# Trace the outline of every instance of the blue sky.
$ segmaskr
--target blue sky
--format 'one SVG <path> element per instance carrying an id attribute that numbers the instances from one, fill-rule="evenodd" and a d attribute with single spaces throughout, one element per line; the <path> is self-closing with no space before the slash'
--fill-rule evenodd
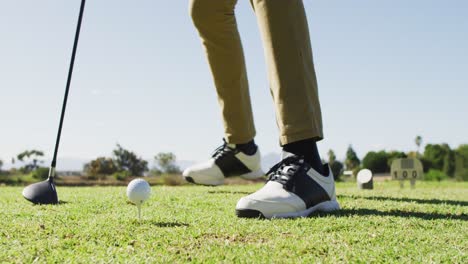
<path id="1" fill-rule="evenodd" d="M 319 144 L 320 150 L 324 155 L 331 147 L 341 159 L 350 143 L 361 156 L 369 150 L 392 149 L 413 150 L 415 135 L 422 135 L 425 142 L 446 142 L 454 147 L 468 142 L 468 5 L 467 1 L 404 0 L 382 1 L 361 0 L 347 1 L 304 0 L 308 14 L 322 106 L 326 139 Z M 198 36 L 189 18 L 187 1 L 119 1 L 101 0 L 87 3 L 60 151 L 61 158 L 89 159 L 109 154 L 117 142 L 148 159 L 162 151 L 173 151 L 181 160 L 204 160 L 223 138 L 222 124 L 211 77 Z M 0 128 L 0 159 L 6 161 L 23 150 L 33 148 L 44 150 L 49 158 L 52 154 L 80 1 L 39 0 L 0 1 Z M 278 137 L 268 85 L 261 41 L 254 14 L 248 0 L 240 1 L 236 12 L 246 55 L 255 118 L 258 134 L 256 140 L 264 153 L 279 152 Z"/>

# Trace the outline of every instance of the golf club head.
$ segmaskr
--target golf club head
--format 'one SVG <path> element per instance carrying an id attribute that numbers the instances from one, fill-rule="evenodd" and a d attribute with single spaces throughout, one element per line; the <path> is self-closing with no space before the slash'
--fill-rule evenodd
<path id="1" fill-rule="evenodd" d="M 53 177 L 49 177 L 47 180 L 40 182 L 32 184 L 23 189 L 23 194 L 24 198 L 31 202 L 35 204 L 58 204 L 58 197 L 55 186 L 54 182 Z"/>

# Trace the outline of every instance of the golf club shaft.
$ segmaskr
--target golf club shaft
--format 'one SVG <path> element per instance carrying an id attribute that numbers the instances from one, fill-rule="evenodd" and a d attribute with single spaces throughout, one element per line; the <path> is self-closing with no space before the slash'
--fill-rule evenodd
<path id="1" fill-rule="evenodd" d="M 61 135 L 64 119 L 67 102 L 72 77 L 74 65 L 77 48 L 80 32 L 83 15 L 85 4 L 85 0 L 82 0 L 81 3 L 80 11 L 77 26 L 74 42 L 72 54 L 69 69 L 64 98 L 62 108 L 59 126 L 56 141 L 53 159 L 51 165 L 49 174 L 49 178 L 53 178 L 55 175 L 55 170 L 57 158 Z"/>

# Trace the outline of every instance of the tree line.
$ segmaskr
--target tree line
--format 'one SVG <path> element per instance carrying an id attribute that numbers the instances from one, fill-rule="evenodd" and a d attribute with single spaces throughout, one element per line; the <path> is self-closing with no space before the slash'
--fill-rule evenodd
<path id="1" fill-rule="evenodd" d="M 436 180 L 453 179 L 461 181 L 468 181 L 468 144 L 463 144 L 452 150 L 449 145 L 444 143 L 440 144 L 427 144 L 421 154 L 420 150 L 422 143 L 422 136 L 417 136 L 415 142 L 418 150 L 409 152 L 395 151 L 388 151 L 384 150 L 378 151 L 370 151 L 361 160 L 356 153 L 351 145 L 347 148 L 346 157 L 344 162 L 338 161 L 333 150 L 328 151 L 328 162 L 334 174 L 339 178 L 345 170 L 352 171 L 355 176 L 359 170 L 366 168 L 377 174 L 382 173 L 389 173 L 393 160 L 401 158 L 416 158 L 422 161 L 426 180 Z"/>
<path id="2" fill-rule="evenodd" d="M 448 144 L 427 144 L 421 154 L 422 137 L 418 136 L 414 139 L 418 150 L 409 152 L 395 151 L 369 151 L 361 160 L 351 145 L 347 149 L 344 162 L 338 160 L 333 150 L 328 150 L 328 162 L 336 178 L 340 180 L 345 170 L 352 171 L 355 176 L 359 170 L 366 168 L 377 174 L 382 173 L 389 173 L 392 162 L 399 158 L 418 158 L 423 164 L 426 180 L 436 180 L 453 179 L 461 181 L 468 181 L 468 144 L 461 145 L 452 150 Z M 115 148 L 112 152 L 112 156 L 108 157 L 102 156 L 92 160 L 84 165 L 83 172 L 88 179 L 103 179 L 111 175 L 118 180 L 123 180 L 129 177 L 134 176 L 172 174 L 180 174 L 181 170 L 176 163 L 176 156 L 170 152 L 162 152 L 154 156 L 155 167 L 149 169 L 147 161 L 140 157 L 134 152 L 124 148 L 117 143 Z M 28 150 L 20 153 L 12 160 L 13 165 L 18 161 L 22 163 L 22 167 L 10 169 L 8 172 L 2 171 L 3 161 L 0 159 L 0 174 L 7 175 L 28 174 L 37 179 L 44 179 L 48 177 L 48 168 L 42 166 L 44 154 L 41 150 Z"/>
<path id="3" fill-rule="evenodd" d="M 176 155 L 170 152 L 165 153 L 165 152 L 158 153 L 154 158 L 156 166 L 150 170 L 148 166 L 148 162 L 135 154 L 135 153 L 124 148 L 118 143 L 116 147 L 113 151 L 113 157 L 99 157 L 84 165 L 84 169 L 83 170 L 88 177 L 92 179 L 100 178 L 112 175 L 119 180 L 123 180 L 131 176 L 141 176 L 148 174 L 155 176 L 163 174 L 180 174 L 181 172 L 180 168 L 176 165 Z"/>
<path id="4" fill-rule="evenodd" d="M 129 177 L 133 176 L 135 177 L 147 175 L 151 175 L 155 176 L 165 174 L 180 174 L 181 170 L 176 163 L 176 155 L 170 152 L 161 152 L 154 156 L 155 166 L 150 169 L 147 161 L 140 157 L 134 152 L 124 148 L 119 144 L 117 144 L 110 157 L 106 157 L 102 156 L 92 160 L 83 166 L 83 172 L 88 179 L 103 179 L 109 176 L 113 176 L 118 180 L 124 180 Z M 17 160 L 21 162 L 22 166 L 18 168 L 13 168 L 6 172 L 2 172 L 3 161 L 0 160 L 0 172 L 11 175 L 22 174 L 30 174 L 33 178 L 40 179 L 47 179 L 49 169 L 42 166 L 43 162 L 44 152 L 37 150 L 28 150 L 20 153 L 14 158 L 12 158 L 12 164 L 16 164 Z"/>

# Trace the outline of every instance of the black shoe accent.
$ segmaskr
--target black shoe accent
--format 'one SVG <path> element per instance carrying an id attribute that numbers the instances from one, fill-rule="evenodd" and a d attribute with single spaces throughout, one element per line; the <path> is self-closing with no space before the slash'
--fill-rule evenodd
<path id="1" fill-rule="evenodd" d="M 250 156 L 255 154 L 256 153 L 258 148 L 253 139 L 247 143 L 243 144 L 236 144 L 236 148 L 245 154 Z"/>
<path id="2" fill-rule="evenodd" d="M 284 189 L 297 195 L 305 202 L 307 208 L 309 208 L 323 202 L 331 200 L 327 192 L 306 173 L 312 168 L 309 164 L 305 162 L 303 157 L 293 155 L 286 158 L 271 168 L 267 174 L 268 178 L 268 181 L 275 181 L 282 184 Z"/>
<path id="3" fill-rule="evenodd" d="M 283 150 L 287 152 L 295 154 L 295 155 L 303 157 L 306 162 L 313 168 L 318 172 L 322 174 L 325 172 L 321 170 L 323 167 L 316 142 L 317 138 L 311 138 L 309 139 L 301 140 L 283 145 Z"/>
<path id="4" fill-rule="evenodd" d="M 225 177 L 237 176 L 249 173 L 252 171 L 244 165 L 235 155 L 240 152 L 238 149 L 229 147 L 227 142 L 224 139 L 224 144 L 218 148 L 217 148 L 212 156 L 215 160 L 215 164 L 220 168 L 223 173 Z"/>
<path id="5" fill-rule="evenodd" d="M 186 181 L 191 183 L 195 184 L 195 182 L 192 177 L 184 177 Z"/>
<path id="6" fill-rule="evenodd" d="M 248 209 L 243 209 L 245 210 L 236 210 L 236 215 L 241 218 L 258 218 L 262 219 L 265 218 L 263 214 L 260 211 Z"/>

